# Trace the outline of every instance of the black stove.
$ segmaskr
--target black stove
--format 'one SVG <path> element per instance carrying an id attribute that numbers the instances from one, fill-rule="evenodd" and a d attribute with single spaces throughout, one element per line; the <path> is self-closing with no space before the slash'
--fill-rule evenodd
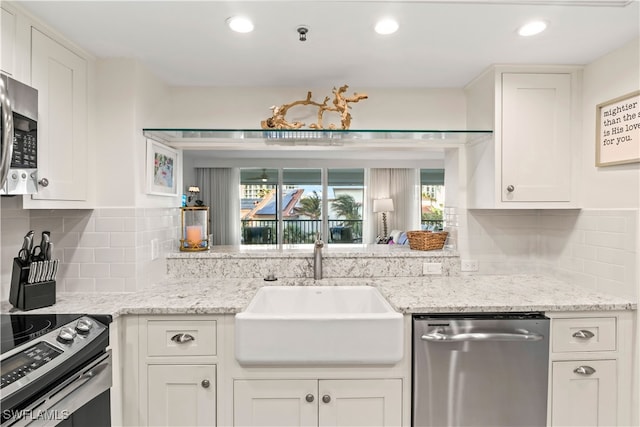
<path id="1" fill-rule="evenodd" d="M 78 314 L 0 314 L 0 333 L 1 355 L 19 346 L 47 333 L 64 326 L 82 316 Z"/>
<path id="2" fill-rule="evenodd" d="M 55 417 L 60 422 L 70 417 L 95 416 L 94 409 L 79 411 L 78 402 L 99 397 L 104 414 L 98 419 L 109 420 L 109 389 L 111 385 L 111 353 L 108 349 L 110 316 L 90 316 L 79 314 L 0 314 L 0 339 L 1 347 L 0 366 L 2 374 L 0 387 L 1 427 L 17 425 L 39 425 L 40 417 Z"/>

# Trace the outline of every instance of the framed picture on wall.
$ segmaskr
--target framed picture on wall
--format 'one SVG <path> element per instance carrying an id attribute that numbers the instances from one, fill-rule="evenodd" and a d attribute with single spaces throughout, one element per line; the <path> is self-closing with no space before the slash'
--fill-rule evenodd
<path id="1" fill-rule="evenodd" d="M 161 143 L 147 139 L 146 162 L 146 174 L 147 194 L 170 196 L 176 196 L 178 193 L 177 188 L 178 151 Z"/>
<path id="2" fill-rule="evenodd" d="M 640 162 L 640 91 L 636 91 L 596 105 L 596 166 L 598 167 Z"/>

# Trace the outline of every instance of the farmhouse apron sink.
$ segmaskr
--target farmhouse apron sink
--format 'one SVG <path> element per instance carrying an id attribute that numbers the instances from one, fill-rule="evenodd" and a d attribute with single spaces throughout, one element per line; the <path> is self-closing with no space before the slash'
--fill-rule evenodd
<path id="1" fill-rule="evenodd" d="M 376 288 L 369 286 L 265 286 L 258 291 L 244 312 L 235 315 L 235 347 L 236 359 L 242 364 L 392 364 L 401 360 L 403 355 L 403 316 L 394 310 Z"/>

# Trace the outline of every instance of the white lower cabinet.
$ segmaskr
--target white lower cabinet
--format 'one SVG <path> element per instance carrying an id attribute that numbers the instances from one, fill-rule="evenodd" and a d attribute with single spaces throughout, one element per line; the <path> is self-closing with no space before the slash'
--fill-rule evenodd
<path id="1" fill-rule="evenodd" d="M 585 360 L 583 361 L 557 361 L 552 363 L 552 391 L 553 397 L 552 418 L 554 426 L 574 426 L 578 427 L 599 426 L 617 426 L 617 372 L 615 360 Z"/>
<path id="2" fill-rule="evenodd" d="M 243 426 L 398 426 L 402 425 L 402 379 L 382 379 L 334 380 L 330 379 L 312 380 L 307 379 L 297 380 L 252 380 L 234 380 L 234 426 Z"/>
<path id="3" fill-rule="evenodd" d="M 218 325 L 222 317 L 216 316 L 159 315 L 140 317 L 138 321 L 138 336 L 136 340 L 139 347 L 139 402 L 123 402 L 127 414 L 126 418 L 135 426 L 206 426 L 210 427 L 218 425 L 218 396 L 220 368 Z"/>
<path id="4" fill-rule="evenodd" d="M 147 419 L 150 426 L 216 426 L 216 365 L 149 365 L 147 381 L 148 409 Z"/>
<path id="5" fill-rule="evenodd" d="M 631 424 L 632 364 L 632 342 L 629 338 L 633 333 L 633 314 L 628 312 L 574 312 L 572 313 L 546 313 L 552 318 L 550 358 L 550 394 L 549 421 L 551 426 L 565 427 L 614 426 L 627 426 Z"/>

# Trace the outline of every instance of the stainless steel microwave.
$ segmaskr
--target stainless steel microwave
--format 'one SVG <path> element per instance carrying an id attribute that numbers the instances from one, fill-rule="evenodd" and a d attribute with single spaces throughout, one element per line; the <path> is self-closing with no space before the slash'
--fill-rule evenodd
<path id="1" fill-rule="evenodd" d="M 0 75 L 1 133 L 0 148 L 0 195 L 35 194 L 38 189 L 38 155 L 37 132 L 38 98 L 37 90 L 5 75 Z"/>

